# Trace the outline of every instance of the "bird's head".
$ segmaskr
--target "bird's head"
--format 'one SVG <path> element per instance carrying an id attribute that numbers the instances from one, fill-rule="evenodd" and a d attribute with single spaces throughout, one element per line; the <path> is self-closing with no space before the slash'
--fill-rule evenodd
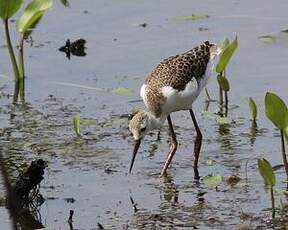
<path id="1" fill-rule="evenodd" d="M 131 172 L 134 162 L 136 155 L 141 143 L 141 141 L 147 133 L 148 132 L 152 129 L 151 124 L 151 119 L 147 111 L 139 111 L 131 115 L 129 125 L 129 129 L 133 136 L 135 143 L 133 154 L 129 171 L 131 174 Z"/>

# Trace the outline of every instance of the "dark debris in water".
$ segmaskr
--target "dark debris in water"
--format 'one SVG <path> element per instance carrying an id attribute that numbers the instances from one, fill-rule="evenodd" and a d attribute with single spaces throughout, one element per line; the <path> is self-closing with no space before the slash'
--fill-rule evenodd
<path id="1" fill-rule="evenodd" d="M 78 56 L 86 56 L 86 51 L 85 53 L 86 46 L 85 48 L 86 41 L 87 40 L 81 39 L 76 40 L 73 42 L 70 41 L 70 39 L 67 39 L 65 45 L 59 48 L 59 51 L 64 52 L 65 52 L 67 58 L 70 59 L 71 57 L 71 55 Z"/>

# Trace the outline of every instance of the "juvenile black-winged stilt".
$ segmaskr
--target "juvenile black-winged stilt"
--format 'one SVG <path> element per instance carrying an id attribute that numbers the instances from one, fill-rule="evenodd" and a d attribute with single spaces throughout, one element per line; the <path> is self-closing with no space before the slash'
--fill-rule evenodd
<path id="1" fill-rule="evenodd" d="M 194 147 L 194 177 L 199 180 L 198 162 L 202 141 L 202 135 L 197 123 L 194 113 L 192 109 L 192 104 L 205 86 L 212 72 L 216 56 L 220 55 L 221 49 L 216 45 L 207 41 L 202 44 L 184 53 L 164 59 L 152 72 L 147 78 L 140 91 L 141 96 L 147 109 L 146 111 L 140 111 L 135 114 L 130 121 L 129 128 L 135 140 L 135 145 L 129 172 L 131 173 L 135 158 L 140 145 L 141 141 L 148 132 L 161 126 L 167 117 L 171 138 L 171 146 L 161 172 L 161 176 L 166 175 L 166 171 L 177 149 L 177 142 L 172 123 L 170 113 L 181 110 L 189 110 L 195 129 L 197 134 Z"/>

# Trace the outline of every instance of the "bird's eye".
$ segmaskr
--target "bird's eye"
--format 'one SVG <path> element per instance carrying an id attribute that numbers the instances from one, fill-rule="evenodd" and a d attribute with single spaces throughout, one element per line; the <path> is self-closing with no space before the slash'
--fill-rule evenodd
<path id="1" fill-rule="evenodd" d="M 146 127 L 142 127 L 144 128 L 141 128 L 141 132 L 144 132 L 146 129 Z"/>

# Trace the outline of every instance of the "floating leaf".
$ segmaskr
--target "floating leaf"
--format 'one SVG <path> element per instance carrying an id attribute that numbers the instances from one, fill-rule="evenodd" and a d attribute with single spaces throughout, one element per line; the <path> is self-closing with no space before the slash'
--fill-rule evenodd
<path id="1" fill-rule="evenodd" d="M 209 159 L 206 161 L 206 165 L 208 166 L 212 166 L 214 164 L 213 160 Z"/>
<path id="2" fill-rule="evenodd" d="M 80 116 L 78 115 L 74 115 L 73 118 L 73 128 L 75 132 L 79 137 L 80 134 Z"/>
<path id="3" fill-rule="evenodd" d="M 14 15 L 19 9 L 21 7 L 22 1 L 23 0 L 0 0 L 0 17 L 4 20 L 8 19 Z"/>
<path id="4" fill-rule="evenodd" d="M 241 182 L 241 177 L 240 177 L 237 175 L 234 174 L 230 175 L 227 179 L 227 183 L 231 184 L 232 185 L 236 185 L 240 180 Z"/>
<path id="5" fill-rule="evenodd" d="M 37 23 L 46 11 L 52 6 L 53 2 L 53 0 L 32 0 L 27 6 L 23 14 L 17 22 L 17 28 L 20 33 L 25 33 L 26 31 Z"/>
<path id="6" fill-rule="evenodd" d="M 169 190 L 164 192 L 164 197 L 166 201 L 170 202 L 175 194 L 173 191 Z"/>
<path id="7" fill-rule="evenodd" d="M 263 158 L 264 159 L 258 159 L 258 168 L 260 173 L 264 180 L 265 184 L 270 186 L 273 187 L 274 187 L 276 183 L 276 178 L 273 169 L 271 165 L 267 160 Z"/>
<path id="8" fill-rule="evenodd" d="M 70 4 L 68 0 L 60 0 L 61 3 L 66 7 L 70 7 Z"/>
<path id="9" fill-rule="evenodd" d="M 205 183 L 208 187 L 212 187 L 214 188 L 221 184 L 222 180 L 222 176 L 218 174 L 213 174 L 209 175 L 205 175 L 207 176 L 203 177 L 203 179 L 204 185 Z"/>
<path id="10" fill-rule="evenodd" d="M 221 75 L 218 75 L 217 78 L 218 83 L 223 91 L 227 92 L 231 89 L 230 88 L 229 82 L 227 78 Z"/>
<path id="11" fill-rule="evenodd" d="M 285 191 L 287 190 L 282 188 L 278 188 L 274 190 L 276 191 L 276 192 L 282 195 L 288 195 L 288 191 Z"/>
<path id="12" fill-rule="evenodd" d="M 217 123 L 221 125 L 227 125 L 232 123 L 232 122 L 231 118 L 227 117 L 222 117 L 218 116 L 216 119 Z"/>
<path id="13" fill-rule="evenodd" d="M 286 128 L 288 121 L 287 116 L 288 110 L 286 105 L 282 99 L 280 97 L 273 93 L 267 92 L 265 98 L 265 106 L 266 116 L 272 121 L 275 126 L 281 130 L 287 129 Z"/>
<path id="14" fill-rule="evenodd" d="M 189 16 L 179 16 L 174 18 L 175 20 L 179 20 L 183 21 L 188 20 L 197 20 L 206 19 L 210 17 L 210 16 L 206 14 L 202 14 L 196 15 L 197 14 L 193 14 Z"/>
<path id="15" fill-rule="evenodd" d="M 131 96 L 133 95 L 133 91 L 127 88 L 123 87 L 120 87 L 113 89 L 112 92 L 113 93 L 120 96 Z"/>
<path id="16" fill-rule="evenodd" d="M 97 119 L 90 118 L 92 119 L 86 119 L 81 121 L 81 125 L 84 126 L 97 125 L 98 123 Z"/>
<path id="17" fill-rule="evenodd" d="M 237 35 L 230 44 L 229 42 L 229 45 L 227 45 L 220 55 L 219 61 L 216 67 L 216 72 L 219 73 L 223 72 L 224 68 L 225 69 L 233 54 L 237 48 L 238 46 L 238 44 Z"/>
<path id="18" fill-rule="evenodd" d="M 257 106 L 255 102 L 252 98 L 253 97 L 249 97 L 249 108 L 251 116 L 254 122 L 255 120 L 256 122 L 257 114 Z"/>
<path id="19" fill-rule="evenodd" d="M 275 42 L 276 41 L 276 37 L 272 35 L 261 35 L 263 36 L 258 36 L 258 38 L 261 42 L 268 43 L 270 44 Z"/>

